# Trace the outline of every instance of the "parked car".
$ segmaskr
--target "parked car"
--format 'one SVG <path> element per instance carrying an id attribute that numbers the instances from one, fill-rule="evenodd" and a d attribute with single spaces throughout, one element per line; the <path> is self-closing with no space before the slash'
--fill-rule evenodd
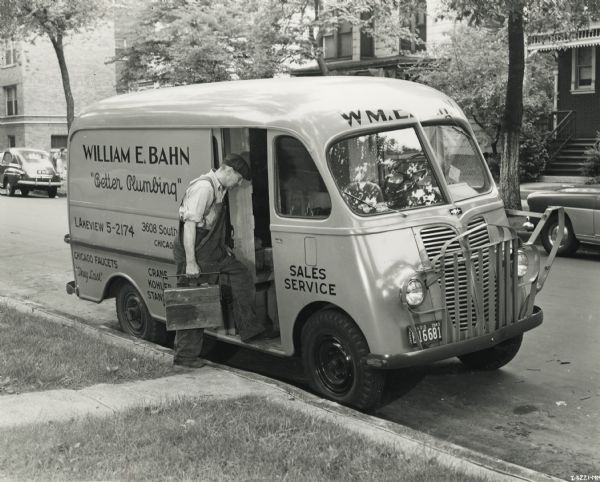
<path id="1" fill-rule="evenodd" d="M 45 190 L 50 198 L 55 198 L 58 189 L 61 185 L 61 178 L 54 168 L 49 155 L 46 151 L 36 149 L 22 148 L 10 148 L 0 153 L 0 179 L 1 185 L 9 196 L 13 196 L 18 188 L 22 196 L 27 196 L 31 190 Z"/>
<path id="2" fill-rule="evenodd" d="M 575 187 L 568 187 L 549 192 L 541 191 L 531 193 L 527 198 L 527 202 L 531 211 L 543 213 L 548 206 L 561 206 L 565 208 L 565 215 L 564 238 L 557 252 L 558 255 L 562 256 L 574 253 L 578 248 L 580 244 L 600 245 L 600 184 Z M 547 222 L 541 233 L 541 240 L 547 252 L 551 250 L 559 228 L 558 223 L 558 218 L 554 217 Z"/>

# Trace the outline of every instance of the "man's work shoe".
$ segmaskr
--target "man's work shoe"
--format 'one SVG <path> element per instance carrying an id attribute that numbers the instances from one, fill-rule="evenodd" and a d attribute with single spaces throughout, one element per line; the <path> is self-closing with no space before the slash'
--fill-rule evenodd
<path id="1" fill-rule="evenodd" d="M 199 358 L 198 359 L 187 361 L 174 360 L 173 365 L 175 369 L 179 369 L 179 368 L 183 369 L 186 368 L 193 369 L 202 368 L 206 364 L 204 360 L 203 360 Z"/>

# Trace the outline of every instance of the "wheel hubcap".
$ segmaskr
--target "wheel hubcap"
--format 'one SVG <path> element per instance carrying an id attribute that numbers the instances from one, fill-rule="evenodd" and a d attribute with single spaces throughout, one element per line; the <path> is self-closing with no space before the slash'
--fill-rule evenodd
<path id="1" fill-rule="evenodd" d="M 551 229 L 549 240 L 551 245 L 554 246 L 555 243 L 558 236 L 558 231 L 559 229 L 558 224 Z M 569 232 L 566 226 L 564 226 L 563 231 L 563 237 L 562 241 L 558 247 L 562 247 L 566 244 L 565 243 L 567 236 L 568 238 Z"/>
<path id="2" fill-rule="evenodd" d="M 124 312 L 128 323 L 132 330 L 136 332 L 140 332 L 143 328 L 143 323 L 141 305 L 141 301 L 138 296 L 132 294 L 127 297 L 124 304 Z"/>
<path id="3" fill-rule="evenodd" d="M 352 357 L 339 340 L 333 336 L 327 336 L 322 338 L 319 342 L 315 353 L 316 357 L 316 365 L 318 374 L 325 387 L 332 392 L 338 394 L 345 394 L 351 387 L 354 380 L 354 366 Z"/>

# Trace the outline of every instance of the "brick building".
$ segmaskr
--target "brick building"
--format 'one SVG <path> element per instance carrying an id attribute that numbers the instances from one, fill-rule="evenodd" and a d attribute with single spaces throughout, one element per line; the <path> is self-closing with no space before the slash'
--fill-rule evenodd
<path id="1" fill-rule="evenodd" d="M 66 146 L 67 138 L 66 105 L 60 72 L 56 55 L 50 41 L 44 37 L 39 37 L 32 41 L 3 41 L 0 59 L 0 148 L 12 146 L 23 146 L 48 150 Z M 115 41 L 114 26 L 112 22 L 104 22 L 92 31 L 74 35 L 65 39 L 65 53 L 75 105 L 75 114 L 94 102 L 115 94 L 115 65 L 107 62 L 115 55 Z"/>

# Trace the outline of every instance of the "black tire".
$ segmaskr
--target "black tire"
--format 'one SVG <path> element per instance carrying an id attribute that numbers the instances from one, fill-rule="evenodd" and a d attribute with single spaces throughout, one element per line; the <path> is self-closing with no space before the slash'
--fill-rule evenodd
<path id="1" fill-rule="evenodd" d="M 336 310 L 331 309 L 317 312 L 310 317 L 302 332 L 302 354 L 304 369 L 312 388 L 331 400 L 363 410 L 371 410 L 379 405 L 385 384 L 385 372 L 370 369 L 363 360 L 369 353 L 369 348 L 361 331 L 348 316 Z"/>
<path id="2" fill-rule="evenodd" d="M 579 248 L 579 243 L 575 236 L 570 220 L 565 216 L 564 232 L 565 232 L 563 240 L 557 251 L 557 256 L 566 256 L 574 253 Z M 554 244 L 553 240 L 554 240 L 558 231 L 558 227 L 559 221 L 557 216 L 553 216 L 546 224 L 542 230 L 541 235 L 541 240 L 545 250 L 548 254 L 552 249 Z"/>
<path id="3" fill-rule="evenodd" d="M 8 195 L 9 196 L 15 196 L 16 186 L 11 183 L 10 179 L 7 179 L 5 183 L 5 188 Z"/>
<path id="4" fill-rule="evenodd" d="M 116 307 L 117 315 L 121 328 L 124 332 L 136 337 L 159 344 L 166 344 L 168 338 L 165 324 L 156 320 L 151 316 L 141 295 L 130 283 L 124 282 L 118 288 L 116 296 Z"/>
<path id="5" fill-rule="evenodd" d="M 524 336 L 522 334 L 504 341 L 497 345 L 487 349 L 464 355 L 458 357 L 463 364 L 471 369 L 489 371 L 498 369 L 510 362 L 515 357 L 519 350 Z"/>
<path id="6" fill-rule="evenodd" d="M 27 197 L 29 194 L 30 190 L 27 188 L 21 188 L 20 191 L 22 197 Z"/>
<path id="7" fill-rule="evenodd" d="M 55 187 L 50 187 L 47 192 L 49 198 L 55 198 L 57 194 L 57 188 Z"/>

